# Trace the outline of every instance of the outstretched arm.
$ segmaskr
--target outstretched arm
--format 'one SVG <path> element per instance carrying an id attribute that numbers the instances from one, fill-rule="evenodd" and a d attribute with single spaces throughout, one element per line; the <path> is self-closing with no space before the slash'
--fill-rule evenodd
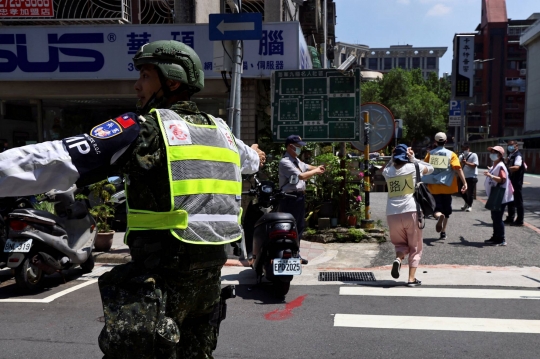
<path id="1" fill-rule="evenodd" d="M 16 148 L 0 153 L 0 197 L 29 195 L 46 192 L 52 189 L 65 190 L 77 182 L 89 180 L 97 174 L 103 174 L 102 179 L 106 176 L 107 170 L 126 150 L 139 135 L 139 124 L 135 113 L 127 113 L 113 120 L 106 121 L 101 129 L 105 132 L 100 132 L 97 125 L 90 134 L 83 134 L 57 141 L 45 142 Z M 112 125 L 106 129 L 106 125 Z"/>

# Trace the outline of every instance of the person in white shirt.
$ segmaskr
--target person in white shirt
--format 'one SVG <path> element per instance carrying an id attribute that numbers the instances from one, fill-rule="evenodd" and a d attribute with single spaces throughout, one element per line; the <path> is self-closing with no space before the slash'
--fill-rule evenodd
<path id="1" fill-rule="evenodd" d="M 407 286 L 412 287 L 421 285 L 421 281 L 415 278 L 415 274 L 421 258 L 423 247 L 422 230 L 419 225 L 416 203 L 413 196 L 416 183 L 416 168 L 414 163 L 418 163 L 419 169 L 421 175 L 432 173 L 434 169 L 431 165 L 415 158 L 412 149 L 401 143 L 395 149 L 391 160 L 382 172 L 387 182 L 388 190 L 388 198 L 386 211 L 391 241 L 395 245 L 396 257 L 393 263 L 391 273 L 393 278 L 399 278 L 401 263 L 408 253 L 409 273 Z"/>
<path id="2" fill-rule="evenodd" d="M 478 171 L 477 167 L 479 164 L 479 162 L 477 154 L 470 151 L 470 147 L 468 143 L 462 143 L 462 149 L 463 151 L 459 158 L 463 171 L 464 176 L 467 183 L 467 191 L 461 193 L 462 197 L 465 202 L 464 206 L 460 208 L 470 213 L 472 210 L 472 205 L 476 188 L 477 179 Z"/>

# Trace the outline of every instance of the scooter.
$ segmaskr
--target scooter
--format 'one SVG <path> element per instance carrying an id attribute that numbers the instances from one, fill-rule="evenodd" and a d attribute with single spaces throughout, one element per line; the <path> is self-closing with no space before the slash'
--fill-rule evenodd
<path id="1" fill-rule="evenodd" d="M 9 230 L 9 221 L 8 216 L 13 210 L 23 208 L 34 208 L 30 197 L 4 197 L 0 199 L 0 248 L 3 248 L 8 238 Z M 4 268 L 6 265 L 8 255 L 2 251 L 0 253 L 0 269 Z"/>
<path id="2" fill-rule="evenodd" d="M 91 272 L 94 266 L 94 260 L 92 254 L 92 249 L 97 235 L 96 222 L 90 214 L 84 201 L 75 200 L 74 194 L 77 188 L 73 186 L 65 191 L 52 190 L 44 194 L 45 200 L 54 203 L 55 214 L 45 211 L 28 208 L 14 210 L 9 215 L 9 236 L 4 246 L 4 250 L 8 255 L 7 266 L 14 270 L 16 283 L 19 288 L 28 291 L 37 291 L 43 288 L 45 274 L 49 275 L 79 265 L 85 273 Z"/>
<path id="3" fill-rule="evenodd" d="M 252 186 L 248 192 L 243 192 L 243 194 L 256 197 L 250 203 L 246 211 L 243 224 L 244 230 L 244 236 L 248 259 L 257 276 L 257 283 L 261 282 L 263 277 L 272 282 L 276 295 L 281 298 L 288 293 L 292 279 L 303 272 L 299 252 L 299 241 L 295 219 L 290 213 L 277 212 L 277 208 L 281 199 L 285 197 L 297 197 L 286 193 L 276 187 L 272 181 L 259 181 L 257 174 L 253 174 Z M 294 184 L 298 183 L 298 175 L 292 175 L 288 183 Z"/>

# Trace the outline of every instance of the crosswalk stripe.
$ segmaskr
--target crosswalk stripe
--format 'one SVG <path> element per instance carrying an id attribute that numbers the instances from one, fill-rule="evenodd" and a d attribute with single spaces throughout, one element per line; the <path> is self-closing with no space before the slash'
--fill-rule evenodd
<path id="1" fill-rule="evenodd" d="M 360 328 L 393 329 L 428 330 L 453 331 L 488 332 L 519 333 L 540 334 L 540 320 L 534 320 L 501 319 L 479 318 L 460 318 L 442 317 L 408 316 L 374 315 L 344 314 L 336 314 L 334 320 L 334 327 L 355 327 Z"/>
<path id="2" fill-rule="evenodd" d="M 371 296 L 400 297 L 425 297 L 448 298 L 492 299 L 540 299 L 540 291 L 524 290 L 485 289 L 459 289 L 437 288 L 417 288 L 395 287 L 389 288 L 348 286 L 346 287 L 340 287 L 339 295 L 346 295 Z"/>

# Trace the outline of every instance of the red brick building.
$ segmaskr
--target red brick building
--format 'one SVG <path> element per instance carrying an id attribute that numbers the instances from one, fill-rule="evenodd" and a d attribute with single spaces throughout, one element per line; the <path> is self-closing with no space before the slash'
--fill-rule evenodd
<path id="1" fill-rule="evenodd" d="M 506 0 L 482 0 L 481 22 L 476 29 L 474 54 L 475 66 L 474 85 L 473 89 L 474 97 L 467 107 L 468 131 L 471 140 L 485 137 L 486 132 L 491 137 L 500 137 L 517 136 L 523 134 L 525 106 L 525 84 L 527 64 L 526 50 L 520 44 L 520 36 L 536 20 L 532 19 L 520 20 L 507 19 Z"/>

